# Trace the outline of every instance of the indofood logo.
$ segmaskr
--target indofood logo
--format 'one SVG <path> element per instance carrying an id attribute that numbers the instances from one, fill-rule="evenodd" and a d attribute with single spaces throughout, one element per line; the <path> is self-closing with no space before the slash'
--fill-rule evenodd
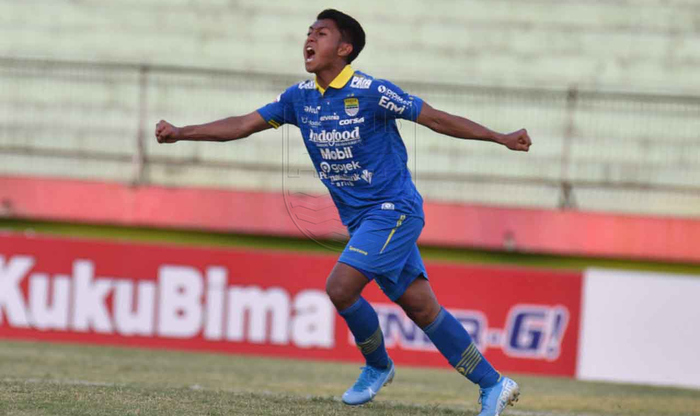
<path id="1" fill-rule="evenodd" d="M 334 146 L 337 144 L 341 144 L 345 145 L 354 143 L 360 140 L 359 127 L 356 127 L 352 130 L 341 131 L 333 130 L 329 132 L 323 130 L 317 133 L 317 132 L 310 131 L 309 141 L 315 143 L 323 145 Z"/>

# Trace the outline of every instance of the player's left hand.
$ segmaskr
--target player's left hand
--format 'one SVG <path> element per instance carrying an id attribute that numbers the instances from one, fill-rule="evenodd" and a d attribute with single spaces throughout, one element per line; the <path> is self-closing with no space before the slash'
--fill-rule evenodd
<path id="1" fill-rule="evenodd" d="M 505 146 L 511 150 L 519 151 L 523 151 L 527 152 L 532 143 L 530 138 L 526 129 L 522 129 L 517 131 L 503 135 L 502 136 L 500 142 Z"/>

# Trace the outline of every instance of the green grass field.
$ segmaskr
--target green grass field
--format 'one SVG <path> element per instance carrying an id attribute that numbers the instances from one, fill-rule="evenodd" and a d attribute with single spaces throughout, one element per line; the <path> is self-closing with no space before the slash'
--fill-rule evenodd
<path id="1" fill-rule="evenodd" d="M 476 415 L 478 390 L 454 371 L 447 370 L 398 367 L 395 382 L 385 388 L 373 403 L 357 408 L 350 408 L 341 403 L 339 397 L 359 373 L 358 365 L 213 354 L 0 340 L 0 415 L 16 416 L 41 415 L 346 415 Z M 558 378 L 515 376 L 521 385 L 522 396 L 516 407 L 505 413 L 524 416 L 553 415 L 700 415 L 700 392 L 691 390 L 582 382 Z"/>

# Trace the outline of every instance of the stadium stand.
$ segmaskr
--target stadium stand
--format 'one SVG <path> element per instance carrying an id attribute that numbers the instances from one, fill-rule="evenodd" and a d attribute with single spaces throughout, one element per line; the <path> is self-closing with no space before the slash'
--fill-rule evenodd
<path id="1" fill-rule="evenodd" d="M 407 122 L 400 124 L 418 186 L 427 200 L 452 202 L 700 217 L 700 153 L 696 147 L 700 122 L 700 76 L 696 70 L 700 57 L 700 44 L 692 13 L 700 6 L 685 1 L 646 1 L 631 13 L 624 2 L 597 2 L 593 9 L 575 1 L 501 2 L 382 2 L 371 10 L 356 5 L 345 8 L 366 25 L 369 43 L 355 67 L 380 77 L 389 78 L 437 107 L 466 116 L 503 131 L 527 127 L 536 143 L 526 158 L 491 145 L 454 141 Z M 301 65 L 301 47 L 306 27 L 326 2 L 162 1 L 104 2 L 0 2 L 0 57 L 0 154 L 4 154 L 0 174 L 52 176 L 139 183 L 275 191 L 285 187 L 305 192 L 324 192 L 314 175 L 296 128 L 270 131 L 240 143 L 225 145 L 156 146 L 151 127 L 162 117 L 178 124 L 196 123 L 250 111 L 271 100 L 285 87 L 306 78 Z M 43 13 L 34 14 L 39 3 Z"/>

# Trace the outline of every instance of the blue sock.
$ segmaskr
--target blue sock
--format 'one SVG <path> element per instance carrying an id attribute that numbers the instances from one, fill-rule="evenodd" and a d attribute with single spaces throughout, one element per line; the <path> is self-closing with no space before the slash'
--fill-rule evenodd
<path id="1" fill-rule="evenodd" d="M 498 382 L 500 375 L 482 355 L 476 347 L 468 333 L 459 321 L 445 309 L 443 307 L 434 321 L 423 329 L 433 343 L 455 369 L 474 383 L 483 388 L 491 387 Z"/>
<path id="2" fill-rule="evenodd" d="M 380 368 L 387 368 L 389 364 L 389 358 L 384 343 L 383 335 L 380 327 L 378 317 L 375 311 L 372 307 L 364 298 L 360 297 L 358 301 L 343 311 L 339 311 L 340 315 L 344 318 L 350 330 L 353 334 L 358 347 L 365 358 L 368 365 Z"/>

